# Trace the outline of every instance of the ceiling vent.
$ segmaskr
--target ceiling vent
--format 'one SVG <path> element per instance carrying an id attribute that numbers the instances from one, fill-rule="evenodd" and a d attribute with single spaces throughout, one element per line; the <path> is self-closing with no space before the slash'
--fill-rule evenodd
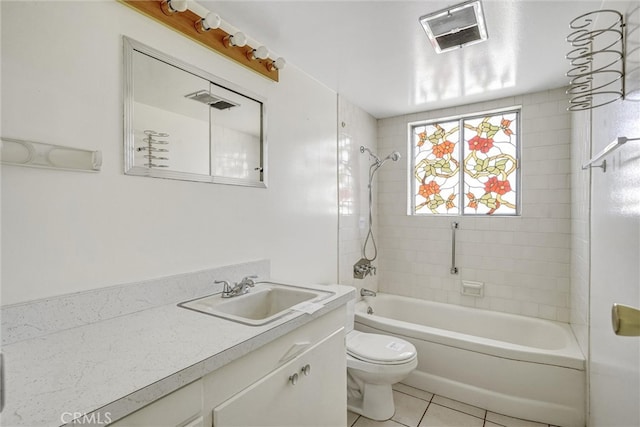
<path id="1" fill-rule="evenodd" d="M 484 41 L 488 37 L 481 4 L 479 0 L 462 3 L 427 15 L 422 16 L 419 20 L 437 53 L 441 53 Z"/>
<path id="2" fill-rule="evenodd" d="M 205 90 L 202 90 L 185 95 L 186 98 L 190 99 L 209 105 L 209 106 L 220 110 L 232 108 L 241 105 L 231 101 L 211 95 L 209 91 Z"/>

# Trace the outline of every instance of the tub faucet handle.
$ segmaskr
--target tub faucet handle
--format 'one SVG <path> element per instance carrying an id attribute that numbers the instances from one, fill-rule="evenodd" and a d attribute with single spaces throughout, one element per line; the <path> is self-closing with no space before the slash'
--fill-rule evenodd
<path id="1" fill-rule="evenodd" d="M 353 267 L 354 274 L 354 278 L 363 279 L 368 275 L 376 275 L 376 267 L 371 264 L 371 260 L 365 258 L 361 258 Z"/>

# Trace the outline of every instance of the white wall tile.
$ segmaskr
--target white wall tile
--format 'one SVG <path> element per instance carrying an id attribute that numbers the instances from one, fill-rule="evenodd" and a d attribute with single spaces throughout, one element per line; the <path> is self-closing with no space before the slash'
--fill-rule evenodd
<path id="1" fill-rule="evenodd" d="M 565 110 L 567 100 L 563 88 L 483 103 L 378 120 L 378 146 L 388 150 L 407 151 L 407 122 L 444 117 L 522 104 L 522 217 L 444 217 L 407 216 L 407 174 L 406 163 L 385 169 L 378 177 L 378 211 L 381 249 L 380 289 L 409 296 L 557 320 L 566 321 L 569 307 L 567 285 L 571 272 L 571 117 Z M 485 282 L 486 295 L 483 299 L 460 296 L 461 279 Z M 457 264 L 460 275 L 450 275 L 451 221 L 459 221 L 460 227 L 457 233 Z"/>
<path id="2" fill-rule="evenodd" d="M 590 276 L 590 232 L 589 228 L 590 216 L 590 173 L 581 169 L 582 162 L 590 157 L 589 135 L 591 123 L 589 112 L 572 113 L 572 135 L 571 133 L 572 165 L 571 183 L 572 187 L 572 217 L 571 221 L 572 239 L 572 248 L 570 289 L 571 295 L 570 322 L 584 355 L 588 355 L 589 296 Z M 565 285 L 563 281 L 563 290 Z"/>

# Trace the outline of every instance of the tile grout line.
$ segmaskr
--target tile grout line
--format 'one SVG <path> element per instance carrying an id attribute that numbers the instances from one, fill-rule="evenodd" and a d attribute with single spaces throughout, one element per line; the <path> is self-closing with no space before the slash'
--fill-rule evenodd
<path id="1" fill-rule="evenodd" d="M 433 398 L 433 394 L 432 393 L 432 397 L 428 400 L 421 397 L 416 396 L 406 392 L 399 390 L 393 389 L 393 391 L 409 396 L 423 401 L 428 402 L 430 403 Z"/>
<path id="2" fill-rule="evenodd" d="M 496 422 L 487 419 L 489 411 L 487 409 L 479 408 L 483 410 L 484 414 L 482 417 L 457 409 L 447 406 L 448 405 L 433 402 L 436 396 L 440 396 L 430 392 L 431 396 L 428 400 L 405 391 L 393 389 L 393 391 L 422 401 L 427 402 L 427 406 L 418 422 L 417 426 L 411 426 L 392 419 L 389 420 L 399 425 L 407 427 L 418 427 L 425 417 L 432 405 L 438 406 L 482 420 L 483 420 L 483 427 L 486 427 L 488 422 L 501 427 L 505 427 L 505 426 Z M 358 415 L 354 422 L 349 427 L 354 427 L 357 422 L 362 416 Z M 546 425 L 542 424 L 542 427 L 555 427 L 550 424 Z M 474 406 L 464 403 L 466 402 L 455 401 L 470 406 Z"/>
<path id="3" fill-rule="evenodd" d="M 429 400 L 427 407 L 419 420 L 416 427 L 420 427 L 419 426 L 423 420 L 426 415 L 426 414 L 428 410 L 431 405 L 431 403 Z"/>
<path id="4" fill-rule="evenodd" d="M 426 407 L 424 412 L 419 420 L 417 426 L 415 427 L 419 427 L 419 426 L 423 420 L 426 415 L 427 412 L 432 403 L 432 401 L 435 395 L 433 394 L 432 394 L 430 399 L 426 402 L 428 402 L 427 407 Z"/>
<path id="5" fill-rule="evenodd" d="M 458 409 L 452 408 L 448 406 L 434 402 L 433 404 L 450 410 L 456 412 L 470 416 L 474 418 L 486 421 L 486 418 L 485 418 L 480 417 Z M 486 417 L 486 409 L 485 411 L 485 417 Z"/>
<path id="6" fill-rule="evenodd" d="M 361 415 L 357 414 L 358 416 L 356 418 L 349 427 L 353 427 L 361 417 Z"/>

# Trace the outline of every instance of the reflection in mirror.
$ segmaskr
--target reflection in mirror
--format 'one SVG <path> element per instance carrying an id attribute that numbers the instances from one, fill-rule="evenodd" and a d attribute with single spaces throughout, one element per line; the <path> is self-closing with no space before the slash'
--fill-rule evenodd
<path id="1" fill-rule="evenodd" d="M 265 104 L 263 99 L 219 78 L 125 37 L 125 173 L 135 175 L 241 185 L 266 187 L 265 158 L 266 149 L 265 132 Z"/>

